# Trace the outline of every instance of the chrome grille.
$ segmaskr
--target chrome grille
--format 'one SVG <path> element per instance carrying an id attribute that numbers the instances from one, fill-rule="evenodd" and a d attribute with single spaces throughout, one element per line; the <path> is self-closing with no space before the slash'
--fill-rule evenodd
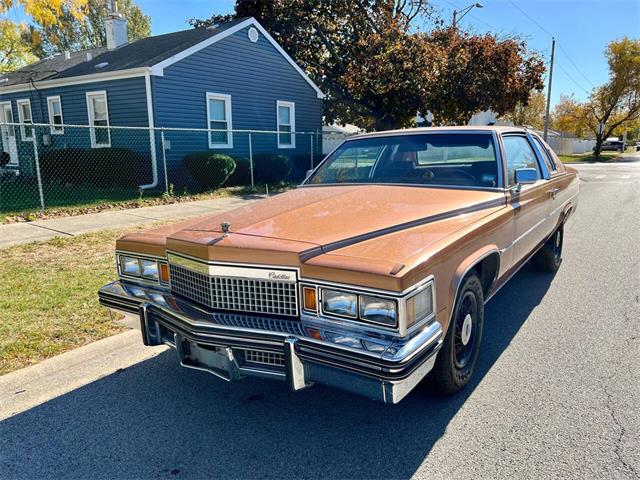
<path id="1" fill-rule="evenodd" d="M 290 316 L 298 316 L 296 282 L 280 282 L 258 279 L 252 279 L 212 276 L 170 263 L 170 279 L 172 291 L 196 302 L 215 309 Z"/>
<path id="2" fill-rule="evenodd" d="M 265 365 L 276 366 L 284 366 L 284 355 L 281 353 L 269 352 L 254 350 L 244 350 L 245 362 L 249 363 L 253 363 Z"/>

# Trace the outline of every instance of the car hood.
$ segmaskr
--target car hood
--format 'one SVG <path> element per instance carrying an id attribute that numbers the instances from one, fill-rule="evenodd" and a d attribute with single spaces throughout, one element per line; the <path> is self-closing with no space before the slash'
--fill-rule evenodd
<path id="1" fill-rule="evenodd" d="M 432 242 L 474 220 L 478 214 L 488 214 L 488 210 L 504 205 L 504 193 L 472 190 L 384 185 L 346 185 L 334 186 L 303 187 L 227 212 L 208 216 L 169 235 L 166 246 L 170 250 L 208 259 L 225 258 L 233 251 L 246 262 L 300 264 L 327 253 L 344 251 L 360 244 L 370 245 L 376 239 L 421 226 L 438 223 L 437 235 L 428 240 Z M 409 253 L 406 245 L 402 248 L 375 253 L 386 261 L 398 262 Z"/>

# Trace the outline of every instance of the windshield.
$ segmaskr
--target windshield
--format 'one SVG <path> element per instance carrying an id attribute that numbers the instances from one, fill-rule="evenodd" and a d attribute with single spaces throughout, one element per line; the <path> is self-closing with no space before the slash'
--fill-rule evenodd
<path id="1" fill-rule="evenodd" d="M 369 183 L 380 184 L 388 183 L 474 187 L 498 187 L 498 167 L 492 133 L 428 133 L 426 134 L 410 134 L 357 139 L 346 141 L 326 159 L 305 183 L 312 184 Z"/>

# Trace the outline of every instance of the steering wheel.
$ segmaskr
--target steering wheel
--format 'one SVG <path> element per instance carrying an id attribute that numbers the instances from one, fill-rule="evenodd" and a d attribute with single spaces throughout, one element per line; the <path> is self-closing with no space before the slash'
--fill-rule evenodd
<path id="1" fill-rule="evenodd" d="M 457 176 L 461 176 L 465 177 L 470 180 L 475 181 L 477 180 L 473 175 L 466 171 L 462 169 L 448 169 L 440 172 L 435 175 L 437 177 L 449 177 L 449 178 Z"/>
<path id="2" fill-rule="evenodd" d="M 425 179 L 431 180 L 431 179 L 435 178 L 435 175 L 431 169 L 424 169 L 422 174 L 422 178 Z"/>

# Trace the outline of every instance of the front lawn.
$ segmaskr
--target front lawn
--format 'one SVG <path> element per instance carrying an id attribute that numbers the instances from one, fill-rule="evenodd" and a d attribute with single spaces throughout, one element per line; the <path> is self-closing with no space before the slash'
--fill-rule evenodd
<path id="1" fill-rule="evenodd" d="M 577 163 L 600 162 L 605 163 L 619 158 L 622 154 L 615 152 L 603 152 L 598 160 L 590 153 L 583 154 L 565 155 L 557 155 L 564 164 L 570 163 Z"/>
<path id="2" fill-rule="evenodd" d="M 124 330 L 111 322 L 107 310 L 98 304 L 97 291 L 100 286 L 115 278 L 114 255 L 114 240 L 125 232 L 111 230 L 16 246 L 0 251 L 0 276 L 3 280 L 0 308 L 2 315 L 0 323 L 0 375 L 35 363 L 47 358 L 111 335 Z"/>

